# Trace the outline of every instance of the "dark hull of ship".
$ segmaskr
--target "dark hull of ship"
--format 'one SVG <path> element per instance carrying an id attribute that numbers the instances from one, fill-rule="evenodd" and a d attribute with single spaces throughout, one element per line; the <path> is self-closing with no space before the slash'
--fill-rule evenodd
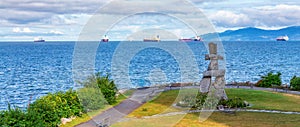
<path id="1" fill-rule="evenodd" d="M 288 41 L 285 39 L 275 39 L 278 41 Z"/>
<path id="2" fill-rule="evenodd" d="M 189 42 L 194 40 L 192 39 L 179 39 L 179 41 L 184 42 Z"/>
<path id="3" fill-rule="evenodd" d="M 101 42 L 109 42 L 109 39 L 102 39 Z"/>
<path id="4" fill-rule="evenodd" d="M 187 42 L 198 41 L 202 41 L 199 39 L 179 39 L 179 41 L 183 42 Z"/>
<path id="5" fill-rule="evenodd" d="M 36 40 L 33 42 L 45 42 L 45 40 Z"/>
<path id="6" fill-rule="evenodd" d="M 159 42 L 159 40 L 155 40 L 147 39 L 142 40 L 145 42 Z"/>

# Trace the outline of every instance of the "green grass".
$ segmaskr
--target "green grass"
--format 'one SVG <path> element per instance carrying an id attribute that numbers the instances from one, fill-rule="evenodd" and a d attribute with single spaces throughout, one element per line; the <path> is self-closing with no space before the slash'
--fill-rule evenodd
<path id="1" fill-rule="evenodd" d="M 296 95 L 291 95 L 280 93 L 275 93 L 267 91 L 262 91 L 246 89 L 226 89 L 226 92 L 229 98 L 239 97 L 247 101 L 252 105 L 250 108 L 253 109 L 278 110 L 285 111 L 299 111 L 300 113 L 300 96 Z M 130 117 L 136 117 L 149 116 L 161 113 L 176 111 L 177 109 L 172 107 L 171 105 L 175 102 L 175 104 L 178 100 L 178 98 L 179 90 L 170 90 L 172 91 L 167 91 L 162 93 L 157 97 L 153 100 L 143 105 L 128 115 Z M 188 94 L 192 94 L 198 90 L 196 89 L 186 89 L 179 91 L 184 95 Z M 147 109 L 147 111 L 144 110 Z"/>
<path id="2" fill-rule="evenodd" d="M 145 104 L 134 111 L 127 116 L 132 117 L 150 116 L 153 115 L 158 114 L 164 111 L 173 103 L 176 98 L 175 97 L 177 96 L 178 92 L 178 90 L 170 91 L 162 93 L 161 95 L 154 100 L 151 101 Z M 143 111 L 146 109 L 147 109 L 147 111 Z"/>
<path id="3" fill-rule="evenodd" d="M 240 126 L 244 126 L 248 127 L 257 126 L 271 127 L 276 126 L 295 127 L 299 126 L 300 115 L 292 115 L 282 114 L 266 113 L 244 112 L 238 112 L 233 115 L 219 112 L 214 112 L 209 118 L 209 119 L 202 123 L 199 122 L 199 113 L 187 114 L 186 116 L 180 115 L 168 116 L 143 119 L 142 116 L 150 116 L 168 111 L 176 111 L 176 109 L 171 107 L 172 103 L 177 101 L 176 98 L 178 96 L 179 90 L 174 90 L 168 91 L 162 93 L 157 97 L 153 100 L 143 105 L 130 114 L 129 113 L 129 118 L 140 118 L 136 119 L 114 124 L 115 127 L 138 126 L 148 127 L 157 126 L 171 126 L 184 127 L 213 126 L 217 127 Z M 281 110 L 284 111 L 296 111 L 300 112 L 300 96 L 281 93 L 277 93 L 265 91 L 252 90 L 246 89 L 226 89 L 226 92 L 229 98 L 239 97 L 247 101 L 252 105 L 251 109 Z M 190 90 L 183 92 L 188 94 Z"/>
<path id="4" fill-rule="evenodd" d="M 180 109 L 173 108 L 171 105 L 175 102 L 177 102 L 182 96 L 190 94 L 190 95 L 194 95 L 197 93 L 197 89 L 185 89 L 181 90 L 173 90 L 161 93 L 153 100 L 152 100 L 145 104 L 140 107 L 128 115 L 130 117 L 138 117 L 155 115 L 156 114 L 170 112 L 175 111 L 179 111 Z M 148 111 L 145 111 L 146 110 Z"/>
<path id="5" fill-rule="evenodd" d="M 194 113 L 185 115 L 179 115 L 159 117 L 154 118 L 140 119 L 134 119 L 127 121 L 114 124 L 112 127 L 155 127 L 153 126 L 162 127 L 173 127 L 171 126 L 180 127 L 242 127 L 275 127 L 273 126 L 280 127 L 299 127 L 300 115 L 292 115 L 280 114 L 264 113 L 242 112 L 238 112 L 235 114 L 229 114 L 218 112 L 214 112 L 207 120 L 203 122 L 199 122 L 199 113 Z"/>
<path id="6" fill-rule="evenodd" d="M 267 91 L 263 91 L 244 89 L 226 89 L 226 92 L 229 98 L 236 97 L 240 97 L 244 100 L 248 101 L 252 105 L 251 109 L 260 109 L 273 110 L 292 111 L 296 111 L 300 112 L 300 96 L 296 95 L 292 95 L 281 93 L 276 93 Z"/>
<path id="7" fill-rule="evenodd" d="M 205 126 L 209 125 L 218 126 L 223 127 L 221 126 L 240 127 L 240 126 L 247 127 L 272 127 L 276 126 L 295 127 L 299 126 L 300 116 L 300 115 L 292 115 L 282 114 L 264 113 L 244 112 L 237 112 L 235 115 L 218 112 L 214 112 L 209 118 L 208 120 L 202 123 L 198 122 L 199 117 L 199 113 L 195 113 L 186 115 L 176 126 L 177 127 L 195 126 Z"/>

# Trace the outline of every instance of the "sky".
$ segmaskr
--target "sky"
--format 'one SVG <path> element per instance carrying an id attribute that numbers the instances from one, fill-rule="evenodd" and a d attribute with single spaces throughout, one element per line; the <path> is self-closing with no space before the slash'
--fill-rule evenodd
<path id="1" fill-rule="evenodd" d="M 212 25 L 215 31 L 220 32 L 248 27 L 256 27 L 264 29 L 278 29 L 290 26 L 300 26 L 300 2 L 297 0 L 191 0 L 187 2 L 192 6 L 184 6 L 184 4 L 179 4 L 187 1 L 185 0 L 108 0 L 88 0 L 86 1 L 80 0 L 0 0 L 0 41 L 31 41 L 36 37 L 42 37 L 48 41 L 76 41 L 81 33 L 82 30 L 95 14 L 111 17 L 98 22 L 102 23 L 113 24 L 108 33 L 111 39 L 116 40 L 121 40 L 144 28 L 166 29 L 178 37 L 183 36 L 194 36 L 192 31 L 187 29 L 184 23 L 173 17 L 159 14 L 152 14 L 146 13 L 128 16 L 128 18 L 123 19 L 117 23 L 111 22 L 110 18 L 125 16 L 137 12 L 143 12 L 143 10 L 150 10 L 156 7 L 164 13 L 171 14 L 184 15 L 189 21 L 198 20 L 194 13 L 202 12 L 207 19 Z M 173 7 L 178 10 L 169 9 Z M 193 11 L 197 9 L 200 11 Z"/>

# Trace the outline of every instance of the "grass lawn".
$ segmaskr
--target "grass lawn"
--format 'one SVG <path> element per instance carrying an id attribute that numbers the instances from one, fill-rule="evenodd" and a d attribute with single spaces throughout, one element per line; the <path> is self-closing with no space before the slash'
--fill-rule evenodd
<path id="1" fill-rule="evenodd" d="M 264 113 L 244 112 L 238 112 L 235 114 L 228 114 L 220 112 L 214 112 L 209 118 L 208 120 L 202 123 L 198 122 L 199 117 L 199 113 L 195 113 L 186 115 L 177 125 L 176 123 L 176 127 L 188 127 L 196 126 L 194 127 L 201 126 L 207 126 L 207 124 L 218 126 L 223 127 L 221 126 L 240 127 L 240 126 L 247 127 L 272 127 L 277 126 L 277 127 L 281 126 L 290 127 L 298 127 L 300 122 L 300 115 L 292 115 L 282 114 Z"/>
<path id="2" fill-rule="evenodd" d="M 171 106 L 174 102 L 175 101 L 179 100 L 183 95 L 187 95 L 189 94 L 194 95 L 196 94 L 198 90 L 196 89 L 184 89 L 182 90 L 173 90 L 161 93 L 158 97 L 155 97 L 155 99 L 150 101 L 147 103 L 143 105 L 128 115 L 130 117 L 137 117 L 146 116 L 150 116 L 161 113 L 164 113 L 176 111 L 180 111 L 180 109 L 177 109 Z M 179 95 L 181 96 L 178 96 Z"/>
<path id="3" fill-rule="evenodd" d="M 158 126 L 172 126 L 183 127 L 214 126 L 218 127 L 229 126 L 262 126 L 266 127 L 271 126 L 283 126 L 290 127 L 295 126 L 295 127 L 300 125 L 300 115 L 290 115 L 284 114 L 264 113 L 242 112 L 238 112 L 233 115 L 220 112 L 215 112 L 210 116 L 208 120 L 202 123 L 198 121 L 199 117 L 199 113 L 195 113 L 184 115 L 177 115 L 160 117 L 143 119 L 136 119 L 123 122 L 112 125 L 117 127 L 130 126 L 141 126 L 145 127 Z M 247 101 L 252 105 L 251 109 L 262 109 L 273 110 L 292 111 L 296 111 L 300 112 L 300 96 L 287 94 L 264 91 L 251 90 L 247 89 L 226 89 L 226 92 L 229 98 L 239 97 Z M 180 90 L 174 90 L 170 91 L 164 92 L 153 100 L 145 104 L 127 116 L 130 118 L 139 118 L 143 116 L 149 116 L 170 111 L 177 111 L 171 105 L 178 100 L 175 100 Z M 185 92 L 189 94 L 189 90 Z"/>
<path id="4" fill-rule="evenodd" d="M 195 113 L 184 115 L 186 116 L 180 115 L 168 116 L 152 118 L 142 119 L 135 119 L 127 121 L 114 124 L 112 127 L 155 127 L 153 126 L 160 127 L 173 127 L 171 126 L 180 127 L 242 127 L 279 127 L 299 127 L 300 115 L 292 115 L 280 114 L 264 113 L 242 112 L 238 112 L 235 114 L 228 114 L 220 112 L 214 112 L 209 118 L 209 119 L 201 123 L 199 121 L 199 113 Z"/>
<path id="5" fill-rule="evenodd" d="M 248 101 L 252 105 L 251 109 L 264 109 L 273 110 L 292 111 L 296 111 L 300 112 L 300 96 L 298 95 L 292 95 L 288 94 L 271 92 L 267 91 L 262 91 L 246 89 L 226 89 L 226 92 L 229 98 L 235 97 L 240 97 L 244 100 Z"/>

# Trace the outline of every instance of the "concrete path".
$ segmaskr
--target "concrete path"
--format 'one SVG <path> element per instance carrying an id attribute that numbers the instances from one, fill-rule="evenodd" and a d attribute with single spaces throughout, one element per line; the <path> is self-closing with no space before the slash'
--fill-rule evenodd
<path id="1" fill-rule="evenodd" d="M 98 115 L 93 118 L 93 119 L 81 124 L 80 124 L 75 127 L 97 127 L 105 125 L 112 125 L 112 124 L 117 122 L 139 107 L 144 103 L 151 99 L 154 96 L 164 90 L 161 90 L 157 88 L 145 88 L 143 89 L 139 89 L 135 91 L 131 97 L 125 100 L 118 105 L 113 107 Z"/>

